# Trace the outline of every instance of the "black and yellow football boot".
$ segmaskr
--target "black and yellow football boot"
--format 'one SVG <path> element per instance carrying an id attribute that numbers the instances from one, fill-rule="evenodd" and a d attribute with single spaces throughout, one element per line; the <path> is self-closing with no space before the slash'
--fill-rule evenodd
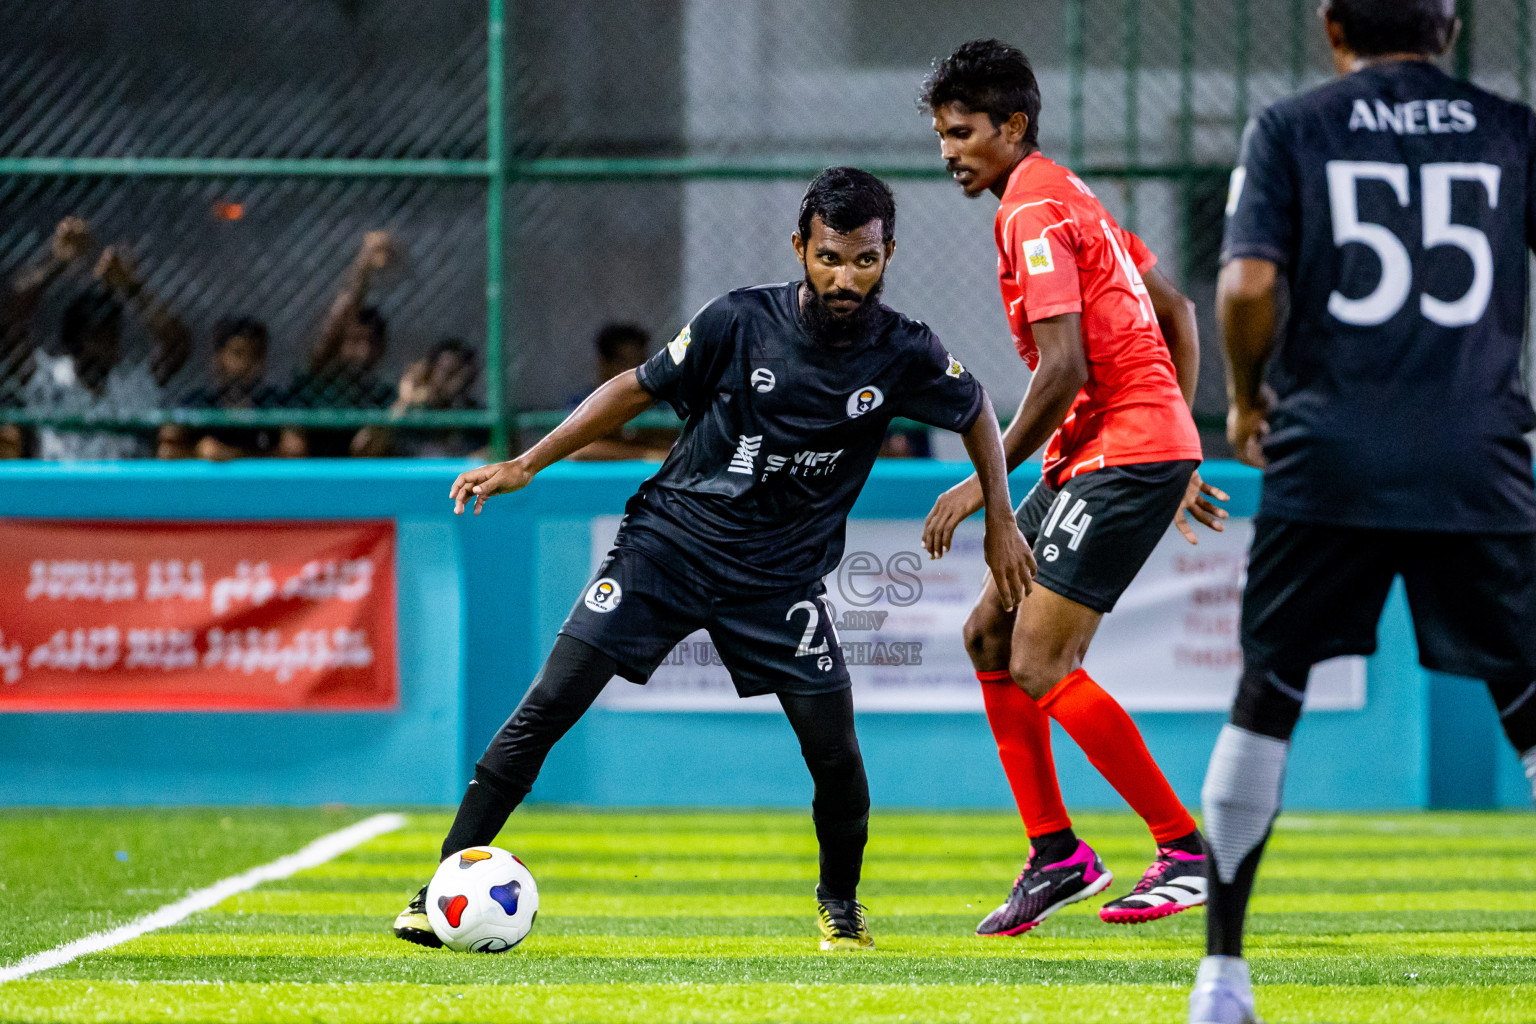
<path id="1" fill-rule="evenodd" d="M 819 913 L 820 949 L 827 952 L 845 950 L 874 950 L 875 944 L 865 920 L 865 908 L 858 900 L 818 899 Z"/>
<path id="2" fill-rule="evenodd" d="M 396 918 L 393 927 L 393 932 L 396 937 L 412 943 L 431 948 L 441 947 L 442 943 L 433 929 L 426 911 L 427 886 L 424 885 L 410 901 L 406 907 Z"/>

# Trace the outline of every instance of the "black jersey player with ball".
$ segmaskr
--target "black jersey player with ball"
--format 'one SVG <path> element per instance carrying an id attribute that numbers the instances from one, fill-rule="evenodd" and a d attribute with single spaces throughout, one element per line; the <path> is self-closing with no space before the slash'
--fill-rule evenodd
<path id="1" fill-rule="evenodd" d="M 1339 80 L 1269 107 L 1250 127 L 1232 185 L 1217 304 L 1230 364 L 1228 434 L 1241 458 L 1265 470 L 1241 613 L 1242 674 L 1233 710 L 1212 755 L 1202 800 L 1212 857 L 1207 949 L 1190 1002 L 1190 1024 L 1250 1024 L 1257 1019 L 1242 944 L 1244 916 L 1265 842 L 1279 809 L 1286 762 L 1312 664 L 1335 656 L 1373 652 L 1377 623 L 1394 577 L 1402 575 L 1424 667 L 1486 681 L 1509 739 L 1536 776 L 1536 494 L 1527 435 L 1536 424 L 1521 372 L 1530 249 L 1536 242 L 1536 113 L 1451 77 L 1434 65 L 1457 31 L 1454 0 L 1326 0 L 1321 8 Z M 1289 321 L 1276 344 L 1277 283 L 1289 292 Z"/>
<path id="2" fill-rule="evenodd" d="M 681 437 L 658 471 L 630 498 L 612 550 L 577 599 L 540 674 L 479 760 L 441 854 L 490 843 L 530 790 L 550 748 L 576 723 L 615 674 L 643 684 L 678 641 L 699 628 L 707 630 L 740 695 L 775 694 L 795 732 L 814 783 L 813 819 L 820 850 L 819 903 L 821 950 L 873 948 L 857 891 L 868 827 L 869 791 L 855 732 L 850 684 L 821 581 L 841 560 L 847 515 L 869 474 L 891 420 L 901 415 L 962 434 L 986 496 L 985 560 L 1006 603 L 1015 606 L 1032 583 L 1034 559 L 1012 519 L 1000 432 L 985 391 L 926 327 L 879 302 L 883 275 L 894 251 L 895 201 L 887 185 L 854 168 L 831 168 L 810 183 L 793 240 L 804 280 L 737 290 L 708 303 L 668 345 L 639 367 L 605 383 L 550 434 L 514 460 L 464 472 L 452 485 L 456 513 L 526 486 L 539 471 L 609 433 L 658 401 L 668 402 L 687 421 Z M 424 911 L 425 887 L 395 921 L 395 935 L 425 945 L 439 945 Z"/>

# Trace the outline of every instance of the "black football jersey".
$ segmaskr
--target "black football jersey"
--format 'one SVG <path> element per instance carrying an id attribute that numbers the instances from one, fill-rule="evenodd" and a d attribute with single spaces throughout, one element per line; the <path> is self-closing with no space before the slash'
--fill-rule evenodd
<path id="1" fill-rule="evenodd" d="M 1536 122 L 1530 109 L 1454 79 L 1426 61 L 1399 61 L 1372 66 L 1268 108 L 1249 127 L 1229 195 L 1223 259 L 1256 258 L 1278 263 L 1289 285 L 1290 316 L 1267 377 L 1280 398 L 1270 420 L 1261 515 L 1343 525 L 1453 532 L 1521 532 L 1536 529 L 1536 490 L 1526 433 L 1536 424 L 1519 369 L 1526 319 L 1528 249 L 1536 235 Z"/>
<path id="2" fill-rule="evenodd" d="M 815 341 L 803 327 L 798 306 L 799 282 L 739 289 L 711 302 L 667 345 L 637 370 L 645 391 L 669 403 L 686 422 L 680 438 L 660 468 L 628 503 L 618 541 L 667 564 L 679 563 L 732 589 L 770 590 L 799 585 L 826 575 L 842 557 L 846 518 L 872 467 L 893 417 L 906 417 L 951 431 L 968 432 L 985 405 L 984 390 L 926 326 L 881 306 L 871 331 L 860 341 L 837 349 Z"/>

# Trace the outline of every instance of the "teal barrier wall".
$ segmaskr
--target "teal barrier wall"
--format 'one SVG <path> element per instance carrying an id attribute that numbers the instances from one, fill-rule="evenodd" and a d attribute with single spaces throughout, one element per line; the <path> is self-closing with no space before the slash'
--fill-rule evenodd
<path id="1" fill-rule="evenodd" d="M 639 464 L 563 465 L 548 470 L 523 494 L 495 499 L 482 517 L 452 517 L 445 494 L 460 465 L 446 462 L 249 462 L 233 464 L 0 464 L 0 516 L 61 518 L 249 519 L 395 517 L 399 528 L 399 635 L 402 705 L 395 713 L 159 714 L 0 714 L 0 804 L 224 803 L 439 803 L 456 801 L 474 759 L 530 682 L 590 568 L 590 517 L 617 513 L 649 469 Z M 1480 684 L 1421 672 L 1402 595 L 1395 593 L 1381 624 L 1381 651 L 1369 661 L 1366 707 L 1359 711 L 1310 713 L 1298 730 L 1287 788 L 1288 804 L 1313 807 L 1520 806 L 1530 795 Z M 542 801 L 613 805 L 808 805 L 811 789 L 788 726 L 776 715 L 756 713 L 641 713 L 594 710 L 553 752 L 533 796 Z M 981 714 L 860 714 L 859 729 L 876 803 L 887 806 L 1008 807 L 1012 804 Z M 1183 798 L 1193 805 L 1222 715 L 1142 712 L 1136 716 L 1152 749 Z M 959 463 L 881 462 L 853 514 L 899 519 L 925 515 L 934 496 L 966 471 Z M 1065 796 L 1075 806 L 1118 806 L 1118 799 L 1064 736 L 1055 744 Z M 1234 514 L 1252 514 L 1258 494 L 1257 474 L 1233 464 L 1210 464 L 1206 475 L 1232 493 Z M 1033 483 L 1033 467 L 1014 475 L 1017 495 Z"/>

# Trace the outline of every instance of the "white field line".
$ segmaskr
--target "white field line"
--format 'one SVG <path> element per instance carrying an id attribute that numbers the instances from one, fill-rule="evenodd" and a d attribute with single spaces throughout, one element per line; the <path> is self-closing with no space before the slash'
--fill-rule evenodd
<path id="1" fill-rule="evenodd" d="M 338 831 L 321 837 L 295 852 L 195 891 L 140 918 L 110 930 L 89 935 L 51 949 L 32 954 L 9 966 L 0 967 L 0 983 L 16 980 L 37 972 L 54 968 L 86 955 L 102 951 L 155 930 L 173 925 L 196 913 L 211 908 L 229 897 L 251 889 L 265 882 L 286 878 L 302 870 L 318 866 L 369 840 L 402 827 L 407 819 L 401 814 L 385 813 L 372 816 Z"/>

